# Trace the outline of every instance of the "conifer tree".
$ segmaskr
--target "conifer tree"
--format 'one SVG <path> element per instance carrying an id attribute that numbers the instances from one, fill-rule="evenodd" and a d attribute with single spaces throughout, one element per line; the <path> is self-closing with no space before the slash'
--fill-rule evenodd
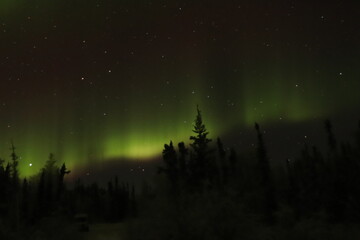
<path id="1" fill-rule="evenodd" d="M 209 133 L 206 128 L 204 123 L 203 122 L 201 112 L 199 108 L 197 106 L 197 115 L 195 120 L 193 132 L 197 135 L 191 136 L 190 139 L 194 142 L 190 144 L 193 149 L 197 155 L 200 159 L 205 157 L 207 153 L 208 149 L 208 143 L 211 142 L 211 139 L 208 139 L 207 136 Z"/>
<path id="2" fill-rule="evenodd" d="M 5 161 L 1 159 L 0 162 L 0 217 L 3 216 L 5 216 L 8 210 L 8 207 L 7 207 L 9 200 L 9 186 L 10 172 L 10 168 L 8 163 L 6 167 L 3 165 Z"/>
<path id="3" fill-rule="evenodd" d="M 229 173 L 229 167 L 226 161 L 226 152 L 223 146 L 223 144 L 220 138 L 217 138 L 217 143 L 219 159 L 220 163 L 221 173 L 221 178 L 222 184 L 226 184 L 225 185 L 228 183 Z"/>
<path id="4" fill-rule="evenodd" d="M 126 182 L 125 186 L 124 190 L 125 189 L 126 194 L 126 198 L 129 199 L 130 199 L 130 186 L 128 182 Z"/>
<path id="5" fill-rule="evenodd" d="M 322 155 L 321 153 L 316 146 L 313 146 L 312 149 L 312 153 L 313 159 L 316 165 L 322 165 L 324 164 L 324 160 Z"/>
<path id="6" fill-rule="evenodd" d="M 16 153 L 15 150 L 16 149 L 12 141 L 11 144 L 11 149 L 10 147 L 11 153 L 11 161 L 12 159 L 11 168 L 11 187 L 10 191 L 11 195 L 10 209 L 13 227 L 17 229 L 19 225 L 20 214 L 19 207 L 20 206 L 19 201 L 19 179 L 18 164 L 18 160 L 19 158 Z"/>
<path id="7" fill-rule="evenodd" d="M 21 215 L 22 221 L 27 221 L 29 217 L 29 195 L 28 182 L 26 178 L 24 178 L 22 186 L 22 193 L 21 210 Z"/>
<path id="8" fill-rule="evenodd" d="M 300 172 L 301 170 L 301 179 L 304 190 L 309 194 L 313 194 L 313 191 L 312 193 L 308 192 L 313 190 L 317 183 L 317 176 L 316 167 L 315 163 L 316 163 L 311 155 L 307 144 L 305 144 L 303 150 L 302 148 L 301 160 L 300 158 L 301 167 Z"/>
<path id="9" fill-rule="evenodd" d="M 5 186 L 5 170 L 4 165 L 3 165 L 5 161 L 4 160 L 0 158 L 0 195 L 4 196 L 5 194 L 4 190 Z M 1 203 L 1 199 L 0 197 L 0 201 Z"/>
<path id="10" fill-rule="evenodd" d="M 256 122 L 255 124 L 255 128 L 257 132 L 258 140 L 257 151 L 258 163 L 261 173 L 261 181 L 262 185 L 267 185 L 270 181 L 270 167 L 269 160 L 267 154 L 267 153 L 263 139 L 262 133 L 260 132 L 260 128 L 258 124 Z"/>
<path id="11" fill-rule="evenodd" d="M 55 172 L 56 173 L 57 170 L 56 165 L 56 160 L 53 153 L 50 153 L 47 161 L 46 161 L 44 169 L 46 173 L 52 176 L 53 176 Z"/>
<path id="12" fill-rule="evenodd" d="M 231 174 L 233 177 L 237 175 L 238 173 L 239 175 L 239 168 L 237 160 L 237 155 L 235 149 L 231 148 L 229 158 L 229 162 L 230 166 Z"/>
<path id="13" fill-rule="evenodd" d="M 9 163 L 8 162 L 5 169 L 4 178 L 5 180 L 4 181 L 8 184 L 10 183 L 11 175 L 11 164 Z"/>
<path id="14" fill-rule="evenodd" d="M 115 192 L 118 193 L 119 187 L 118 178 L 117 174 L 115 177 Z"/>
<path id="15" fill-rule="evenodd" d="M 179 153 L 179 175 L 182 179 L 186 179 L 187 177 L 187 164 L 188 150 L 185 146 L 184 142 L 180 142 L 178 145 Z"/>
<path id="16" fill-rule="evenodd" d="M 291 164 L 291 160 L 290 159 L 286 159 L 286 169 L 288 178 L 288 182 L 287 197 L 286 195 L 288 203 L 293 206 L 295 199 L 295 197 L 297 193 L 297 188 L 295 179 Z"/>
<path id="17" fill-rule="evenodd" d="M 38 184 L 37 195 L 37 214 L 38 216 L 42 216 L 46 213 L 45 200 L 45 171 L 46 170 L 42 169 L 39 182 Z"/>
<path id="18" fill-rule="evenodd" d="M 131 192 L 130 203 L 131 201 L 131 211 L 132 217 L 136 217 L 137 215 L 137 205 L 135 193 L 135 187 L 136 186 L 132 185 Z"/>
<path id="19" fill-rule="evenodd" d="M 175 149 L 174 149 L 172 141 L 171 141 L 169 145 L 167 144 L 164 145 L 164 149 L 162 153 L 164 162 L 165 162 L 165 168 L 164 170 L 166 174 L 172 185 L 174 191 L 176 191 L 178 186 L 178 165 L 176 153 Z"/>
<path id="20" fill-rule="evenodd" d="M 13 188 L 16 192 L 19 185 L 19 181 L 18 164 L 18 158 L 19 158 L 16 153 L 15 150 L 16 149 L 12 141 L 11 143 L 11 149 L 10 147 L 11 153 L 11 161 L 12 159 L 11 169 L 12 175 L 11 175 L 13 186 Z"/>
<path id="21" fill-rule="evenodd" d="M 194 153 L 191 159 L 190 164 L 192 175 L 196 180 L 204 179 L 209 170 L 209 161 L 208 156 L 209 152 L 209 148 L 208 144 L 212 141 L 207 137 L 209 133 L 206 128 L 203 122 L 201 112 L 197 105 L 197 115 L 195 120 L 193 132 L 195 133 L 195 136 L 191 136 L 190 138 L 193 142 L 189 145 L 193 148 Z"/>
<path id="22" fill-rule="evenodd" d="M 65 175 L 70 173 L 72 171 L 69 171 L 66 167 L 65 163 L 63 163 L 59 171 L 59 175 L 57 191 L 57 199 L 60 199 L 63 193 L 64 189 L 64 177 Z"/>
<path id="23" fill-rule="evenodd" d="M 108 192 L 111 198 L 112 196 L 113 198 L 114 190 L 112 181 L 108 181 Z"/>
<path id="24" fill-rule="evenodd" d="M 275 199 L 273 186 L 270 171 L 270 165 L 262 135 L 259 125 L 255 122 L 255 128 L 257 133 L 258 139 L 257 151 L 258 165 L 260 173 L 260 186 L 264 194 L 263 197 L 265 221 L 269 223 L 273 223 L 274 219 L 274 211 L 276 210 L 277 206 Z"/>
<path id="25" fill-rule="evenodd" d="M 237 186 L 240 192 L 243 193 L 243 192 L 245 185 L 243 172 L 242 172 L 238 161 L 238 157 L 236 152 L 234 148 L 230 148 L 230 153 L 228 157 L 229 167 L 229 179 L 230 177 L 231 184 L 236 184 L 233 186 Z"/>
<path id="26" fill-rule="evenodd" d="M 0 171 L 2 174 L 5 170 L 4 165 L 3 165 L 5 161 L 6 160 L 4 160 L 0 158 Z"/>
<path id="27" fill-rule="evenodd" d="M 358 122 L 358 128 L 356 133 L 356 137 L 357 147 L 360 154 L 360 119 Z"/>
<path id="28" fill-rule="evenodd" d="M 332 129 L 332 125 L 330 121 L 331 120 L 326 120 L 325 123 L 325 127 L 327 134 L 328 139 L 328 143 L 329 149 L 333 152 L 335 152 L 337 147 L 337 143 L 334 135 Z"/>
<path id="29" fill-rule="evenodd" d="M 48 160 L 46 162 L 44 170 L 46 179 L 45 180 L 45 194 L 47 202 L 47 203 L 49 206 L 49 208 L 51 208 L 54 197 L 54 192 L 55 194 L 54 188 L 54 184 L 57 170 L 56 167 L 56 161 L 53 154 L 51 153 L 50 152 Z"/>
<path id="30" fill-rule="evenodd" d="M 330 121 L 326 119 L 325 124 L 325 128 L 327 133 L 329 150 L 329 163 L 330 165 L 327 178 L 328 192 L 327 206 L 330 216 L 330 220 L 335 221 L 342 220 L 345 207 L 345 199 L 347 198 L 346 185 L 344 179 L 346 176 L 346 163 L 344 158 L 338 152 L 337 146 L 337 142 L 333 133 L 332 129 L 332 125 Z"/>

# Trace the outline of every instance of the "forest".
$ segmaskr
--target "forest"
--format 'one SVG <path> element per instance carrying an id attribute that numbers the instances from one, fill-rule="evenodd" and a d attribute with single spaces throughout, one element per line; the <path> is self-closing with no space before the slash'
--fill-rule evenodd
<path id="1" fill-rule="evenodd" d="M 121 239 L 274 239 L 360 239 L 360 121 L 354 135 L 356 137 L 348 142 L 338 142 L 329 119 L 325 121 L 323 129 L 326 133 L 327 152 L 322 152 L 315 146 L 304 145 L 295 160 L 285 159 L 280 166 L 274 166 L 270 160 L 266 142 L 272 139 L 265 139 L 261 126 L 255 122 L 254 133 L 257 137 L 256 150 L 252 153 L 242 153 L 227 147 L 219 138 L 211 140 L 201 113 L 198 107 L 189 147 L 183 142 L 175 144 L 171 141 L 163 146 L 161 165 L 151 181 L 144 183 L 141 189 L 135 189 L 134 184 L 119 181 L 117 175 L 111 178 L 105 188 L 95 183 L 85 186 L 79 178 L 70 189 L 64 180 L 71 172 L 64 163 L 60 167 L 54 155 L 50 154 L 43 169 L 35 176 L 23 179 L 19 177 L 18 160 L 15 145 L 11 146 L 10 161 L 0 160 L 0 239 L 87 239 L 83 232 L 91 235 L 93 223 L 122 223 Z M 91 227 L 79 229 L 75 216 L 80 214 L 86 215 Z"/>

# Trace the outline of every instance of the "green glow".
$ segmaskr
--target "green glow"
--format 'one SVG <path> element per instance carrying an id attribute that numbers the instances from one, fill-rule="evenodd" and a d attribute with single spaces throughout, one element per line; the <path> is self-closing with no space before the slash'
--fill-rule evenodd
<path id="1" fill-rule="evenodd" d="M 22 0 L 1 0 L 0 3 L 0 16 L 6 16 L 12 14 L 13 14 L 18 11 L 23 9 L 24 4 L 26 4 L 26 2 Z"/>
<path id="2" fill-rule="evenodd" d="M 188 142 L 189 137 L 192 133 L 192 125 L 195 115 L 195 105 L 199 103 L 203 113 L 205 123 L 210 132 L 211 137 L 215 137 L 237 125 L 252 126 L 255 121 L 262 122 L 276 122 L 282 117 L 282 121 L 291 122 L 304 121 L 315 116 L 325 116 L 330 109 L 326 108 L 325 101 L 316 101 L 317 95 L 309 90 L 312 86 L 295 86 L 298 80 L 287 83 L 278 76 L 273 75 L 267 84 L 260 84 L 250 80 L 243 81 L 235 90 L 241 94 L 229 96 L 237 104 L 233 106 L 225 101 L 221 104 L 213 102 L 207 98 L 205 80 L 198 79 L 197 86 L 186 86 L 181 95 L 187 95 L 181 102 L 168 102 L 164 101 L 164 105 L 158 105 L 157 100 L 149 100 L 147 108 L 134 102 L 126 112 L 117 112 L 116 106 L 108 105 L 108 116 L 86 114 L 86 121 L 76 121 L 78 113 L 74 110 L 54 108 L 47 120 L 29 113 L 28 118 L 25 123 L 16 125 L 8 130 L 4 139 L 14 139 L 20 157 L 20 168 L 22 176 L 28 176 L 39 171 L 47 159 L 50 152 L 54 153 L 59 163 L 65 162 L 70 169 L 83 166 L 92 161 L 104 161 L 115 158 L 146 159 L 153 157 L 161 153 L 163 145 L 171 140 L 176 144 L 181 141 Z M 0 154 L 5 157 L 9 156 L 9 141 L 3 141 Z M 309 92 L 303 93 L 307 87 Z M 192 94 L 194 88 L 196 93 Z M 135 97 L 138 93 L 134 93 Z"/>
<path id="3" fill-rule="evenodd" d="M 57 108 L 52 109 L 48 119 L 35 116 L 29 112 L 37 110 L 29 110 L 28 119 L 23 123 L 8 129 L 4 139 L 14 139 L 18 152 L 21 157 L 20 166 L 22 176 L 28 176 L 39 171 L 47 159 L 49 153 L 53 152 L 59 163 L 66 162 L 70 169 L 83 166 L 92 161 L 103 161 L 116 158 L 145 159 L 153 157 L 161 153 L 163 145 L 171 140 L 175 143 L 182 141 L 188 142 L 189 137 L 192 133 L 192 125 L 195 115 L 195 107 L 198 102 L 203 112 L 205 124 L 211 133 L 211 137 L 215 137 L 237 125 L 250 126 L 256 121 L 261 122 L 283 121 L 291 122 L 304 121 L 315 116 L 325 116 L 330 109 L 326 108 L 325 101 L 316 101 L 317 95 L 309 90 L 311 86 L 296 86 L 297 79 L 288 83 L 276 75 L 269 77 L 270 81 L 264 85 L 250 79 L 242 82 L 237 88 L 238 95 L 226 96 L 236 102 L 235 107 L 225 101 L 221 104 L 213 102 L 207 98 L 205 80 L 197 79 L 197 86 L 186 86 L 181 95 L 187 96 L 180 102 L 168 102 L 164 101 L 164 105 L 158 105 L 157 100 L 151 100 L 147 102 L 148 106 L 144 108 L 141 104 L 132 103 L 126 113 L 117 111 L 116 106 L 111 105 L 107 106 L 108 116 L 85 114 L 87 121 L 78 122 L 75 109 L 61 110 Z M 3 141 L 1 148 L 1 156 L 7 157 L 9 142 Z M 307 94 L 302 93 L 307 89 Z M 138 93 L 134 93 L 135 99 Z M 196 93 L 192 94 L 194 88 Z"/>
<path id="4" fill-rule="evenodd" d="M 264 19 L 256 14 L 239 14 L 240 9 L 228 16 L 217 16 L 215 21 L 213 12 L 204 14 L 204 21 L 199 20 L 198 11 L 203 12 L 202 5 L 182 9 L 180 14 L 178 5 L 175 9 L 159 7 L 138 1 L 46 1 L 0 0 L 0 15 L 4 16 L 0 43 L 5 68 L 0 72 L 2 84 L 0 91 L 0 157 L 9 160 L 11 138 L 15 143 L 20 160 L 20 175 L 27 176 L 38 172 L 52 152 L 60 164 L 65 162 L 69 169 L 80 168 L 90 163 L 125 158 L 136 160 L 145 160 L 160 154 L 164 144 L 171 140 L 176 144 L 181 141 L 189 142 L 197 103 L 203 113 L 203 119 L 213 139 L 238 127 L 252 127 L 254 122 L 280 124 L 284 122 L 292 123 L 324 118 L 358 106 L 360 99 L 358 92 L 360 85 L 356 59 L 351 54 L 356 52 L 357 45 L 350 45 L 350 57 L 328 46 L 346 45 L 340 33 L 333 38 L 340 43 L 325 44 L 326 48 L 322 50 L 321 41 L 315 39 L 312 31 L 292 35 L 286 21 Z M 270 26 L 279 26 L 280 31 L 271 31 L 265 33 L 262 21 Z M 322 53 L 334 50 L 334 56 L 325 59 Z M 272 42 L 271 48 L 263 45 L 267 41 Z M 304 43 L 312 47 L 312 52 L 304 47 Z M 257 22 L 256 26 L 247 25 L 252 22 Z M 228 17 L 234 21 L 225 22 Z M 323 36 L 332 36 L 332 32 Z M 179 12 L 174 18 L 174 11 Z"/>

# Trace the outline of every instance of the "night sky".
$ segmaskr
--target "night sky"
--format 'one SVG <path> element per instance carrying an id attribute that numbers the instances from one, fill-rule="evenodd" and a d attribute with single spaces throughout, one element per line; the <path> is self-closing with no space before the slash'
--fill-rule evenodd
<path id="1" fill-rule="evenodd" d="M 313 121 L 320 123 L 326 118 L 338 118 L 351 115 L 355 129 L 360 106 L 360 71 L 360 22 L 358 1 L 200 1 L 60 0 L 0 0 L 0 156 L 8 160 L 11 138 L 15 143 L 20 160 L 20 169 L 23 177 L 39 172 L 51 151 L 60 162 L 65 162 L 70 169 L 86 169 L 88 165 L 130 159 L 136 161 L 145 161 L 160 154 L 164 143 L 170 142 L 189 141 L 198 103 L 202 111 L 205 123 L 212 137 L 223 136 L 235 136 L 242 129 L 251 129 L 255 120 L 263 126 L 292 126 Z M 239 142 L 235 140 L 229 144 L 235 145 Z"/>

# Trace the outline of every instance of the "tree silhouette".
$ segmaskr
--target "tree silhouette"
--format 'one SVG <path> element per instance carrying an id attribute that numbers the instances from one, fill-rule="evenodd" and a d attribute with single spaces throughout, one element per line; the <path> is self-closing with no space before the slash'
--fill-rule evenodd
<path id="1" fill-rule="evenodd" d="M 169 145 L 165 144 L 164 149 L 162 153 L 165 166 L 164 172 L 165 172 L 172 185 L 173 191 L 177 191 L 178 185 L 178 171 L 179 173 L 178 167 L 178 163 L 175 149 L 174 149 L 172 141 L 171 140 Z"/>
<path id="2" fill-rule="evenodd" d="M 135 187 L 136 186 L 132 185 L 130 199 L 131 209 L 131 213 L 132 217 L 136 217 L 137 215 L 137 203 L 135 193 Z"/>
<path id="3" fill-rule="evenodd" d="M 263 138 L 259 125 L 255 122 L 255 127 L 257 134 L 258 140 L 257 151 L 258 165 L 260 173 L 260 186 L 263 191 L 263 203 L 264 207 L 265 221 L 272 223 L 274 220 L 274 212 L 277 206 L 274 195 L 274 191 L 270 171 L 270 166 L 268 157 Z"/>
<path id="4" fill-rule="evenodd" d="M 194 152 L 190 160 L 189 165 L 190 170 L 195 183 L 199 182 L 199 180 L 204 180 L 206 176 L 206 173 L 208 173 L 210 169 L 208 156 L 209 152 L 209 148 L 208 144 L 212 141 L 207 137 L 209 133 L 206 128 L 203 122 L 201 112 L 197 105 L 197 115 L 195 120 L 193 132 L 197 135 L 189 137 L 192 141 L 191 146 Z"/>
<path id="5" fill-rule="evenodd" d="M 264 143 L 262 133 L 260 132 L 260 128 L 258 124 L 256 122 L 255 124 L 255 128 L 257 132 L 258 140 L 257 150 L 258 162 L 261 173 L 261 181 L 262 185 L 267 185 L 270 181 L 270 166 L 268 158 L 266 149 Z"/>
<path id="6" fill-rule="evenodd" d="M 9 181 L 11 178 L 11 167 L 10 163 L 7 163 L 7 165 L 5 169 L 5 177 L 6 181 Z"/>
<path id="7" fill-rule="evenodd" d="M 333 133 L 332 129 L 332 125 L 330 121 L 326 119 L 325 124 L 325 129 L 327 133 L 328 142 L 329 150 L 329 159 L 328 164 L 330 165 L 328 169 L 327 175 L 328 193 L 327 206 L 331 221 L 340 221 L 344 217 L 345 203 L 348 195 L 347 190 L 346 181 L 345 179 L 348 173 L 347 168 L 348 168 L 346 158 L 339 153 L 337 147 L 337 142 Z"/>
<path id="8" fill-rule="evenodd" d="M 4 196 L 5 180 L 5 171 L 4 162 L 6 161 L 0 158 L 0 192 L 3 194 L 0 194 Z"/>
<path id="9" fill-rule="evenodd" d="M 12 219 L 12 223 L 14 228 L 17 229 L 19 225 L 19 218 L 20 220 L 19 211 L 19 182 L 18 161 L 18 157 L 15 151 L 16 148 L 11 140 L 11 146 L 10 151 L 11 149 L 11 155 L 10 155 L 12 163 L 11 164 L 11 190 L 10 188 L 11 196 L 10 208 Z"/>
<path id="10" fill-rule="evenodd" d="M 18 164 L 18 158 L 19 158 L 16 153 L 15 150 L 16 149 L 13 143 L 14 142 L 11 142 L 11 146 L 10 151 L 11 149 L 11 155 L 10 155 L 12 162 L 11 167 L 12 175 L 13 187 L 15 191 L 16 191 L 19 185 L 19 181 Z"/>
<path id="11" fill-rule="evenodd" d="M 46 211 L 45 204 L 45 171 L 46 170 L 42 169 L 39 182 L 38 184 L 37 199 L 37 216 L 40 217 L 44 215 L 45 215 Z"/>
<path id="12" fill-rule="evenodd" d="M 231 148 L 230 151 L 229 159 L 230 169 L 230 173 L 233 178 L 237 175 L 241 175 L 237 160 L 238 160 L 237 158 L 237 154 L 235 150 L 236 149 Z"/>
<path id="13" fill-rule="evenodd" d="M 220 138 L 217 138 L 217 144 L 219 159 L 220 163 L 221 175 L 221 180 L 222 184 L 226 185 L 228 183 L 229 173 L 229 167 L 226 161 L 226 152 L 223 146 L 223 144 Z"/>
<path id="14" fill-rule="evenodd" d="M 4 175 L 5 169 L 3 164 L 6 163 L 4 162 L 6 161 L 0 158 L 0 171 L 1 177 L 3 173 Z"/>
<path id="15" fill-rule="evenodd" d="M 22 221 L 28 221 L 29 215 L 29 195 L 28 182 L 26 178 L 24 178 L 22 186 L 22 193 L 21 210 L 21 215 Z"/>
<path id="16" fill-rule="evenodd" d="M 288 180 L 287 194 L 286 195 L 287 201 L 289 205 L 296 208 L 297 206 L 297 199 L 296 199 L 298 192 L 298 185 L 296 181 L 296 179 L 292 166 L 291 161 L 290 159 L 286 159 L 286 168 Z"/>
<path id="17" fill-rule="evenodd" d="M 64 191 L 64 177 L 65 175 L 70 173 L 72 171 L 69 171 L 66 167 L 65 163 L 63 163 L 59 171 L 59 175 L 57 191 L 57 199 L 60 199 Z"/>
<path id="18" fill-rule="evenodd" d="M 9 198 L 8 200 L 9 194 L 9 189 L 10 171 L 10 167 L 8 163 L 6 167 L 4 167 L 4 163 L 5 161 L 1 159 L 0 162 L 0 216 L 6 216 L 8 211 L 7 204 L 8 206 Z"/>
<path id="19" fill-rule="evenodd" d="M 333 152 L 335 152 L 337 147 L 337 143 L 332 130 L 332 125 L 330 121 L 331 120 L 326 120 L 325 123 L 325 127 L 328 139 L 328 143 L 329 149 Z"/>
<path id="20" fill-rule="evenodd" d="M 188 175 L 187 162 L 187 158 L 189 154 L 189 152 L 187 148 L 185 146 L 184 142 L 180 142 L 178 145 L 179 153 L 179 157 L 178 162 L 179 160 L 179 175 L 182 179 L 184 181 L 187 179 Z"/>
<path id="21" fill-rule="evenodd" d="M 50 153 L 49 156 L 48 160 L 46 161 L 44 170 L 45 172 L 45 195 L 46 199 L 47 209 L 51 209 L 52 207 L 53 202 L 54 198 L 54 192 L 55 194 L 54 188 L 57 171 L 56 165 L 56 161 L 54 157 L 54 154 Z"/>
<path id="22" fill-rule="evenodd" d="M 360 151 L 360 119 L 358 122 L 358 128 L 356 132 L 356 138 L 358 150 Z"/>

